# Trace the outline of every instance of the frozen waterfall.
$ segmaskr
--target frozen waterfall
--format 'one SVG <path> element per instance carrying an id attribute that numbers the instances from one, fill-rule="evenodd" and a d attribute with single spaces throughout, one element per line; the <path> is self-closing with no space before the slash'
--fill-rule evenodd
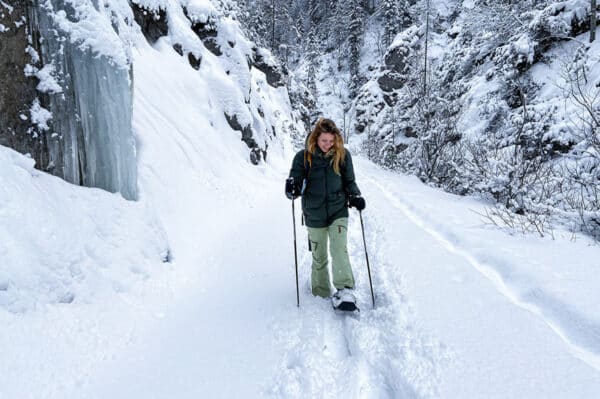
<path id="1" fill-rule="evenodd" d="M 42 38 L 41 49 L 43 64 L 51 66 L 60 89 L 46 93 L 48 107 L 52 115 L 48 142 L 51 162 L 54 168 L 53 173 L 75 184 L 101 188 L 114 192 L 119 192 L 127 199 L 137 199 L 137 174 L 135 142 L 132 131 L 132 82 L 129 74 L 130 64 L 117 61 L 109 56 L 100 52 L 87 42 L 81 30 L 77 31 L 77 24 L 81 22 L 87 25 L 90 21 L 78 21 L 82 14 L 80 9 L 75 9 L 73 0 L 39 0 L 37 8 L 38 27 Z M 86 18 L 95 11 L 97 17 L 112 21 L 115 17 L 111 10 L 97 7 L 97 3 L 87 0 Z M 108 43 L 112 46 L 126 46 L 118 37 L 114 23 L 108 23 L 109 36 L 116 39 Z M 98 33 L 86 31 L 89 36 Z"/>

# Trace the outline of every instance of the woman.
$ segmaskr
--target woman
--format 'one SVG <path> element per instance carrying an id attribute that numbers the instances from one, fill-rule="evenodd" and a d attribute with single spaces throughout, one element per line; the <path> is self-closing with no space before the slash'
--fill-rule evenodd
<path id="1" fill-rule="evenodd" d="M 356 184 L 350 152 L 344 148 L 341 133 L 332 120 L 320 118 L 307 139 L 306 149 L 300 151 L 295 155 L 286 185 L 286 196 L 291 199 L 302 195 L 302 207 L 309 237 L 309 241 L 312 252 L 312 264 L 311 283 L 313 295 L 326 298 L 331 295 L 330 280 L 328 268 L 328 238 L 331 242 L 330 247 L 332 262 L 333 284 L 336 290 L 332 298 L 334 307 L 343 310 L 356 311 L 356 301 L 353 291 L 355 283 L 348 255 L 347 244 L 348 206 L 353 207 L 361 211 L 365 208 L 365 202 Z"/>

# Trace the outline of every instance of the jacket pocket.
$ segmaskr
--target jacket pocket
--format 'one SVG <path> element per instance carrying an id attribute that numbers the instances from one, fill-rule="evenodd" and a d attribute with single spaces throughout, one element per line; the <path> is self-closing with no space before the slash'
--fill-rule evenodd
<path id="1" fill-rule="evenodd" d="M 325 195 L 323 194 L 309 193 L 308 195 L 304 196 L 304 208 L 307 209 L 316 209 L 321 207 L 324 206 L 325 199 Z"/>
<path id="2" fill-rule="evenodd" d="M 327 202 L 328 202 L 328 206 L 330 211 L 330 213 L 332 213 L 339 210 L 346 206 L 346 196 L 344 192 L 340 190 L 330 195 Z"/>

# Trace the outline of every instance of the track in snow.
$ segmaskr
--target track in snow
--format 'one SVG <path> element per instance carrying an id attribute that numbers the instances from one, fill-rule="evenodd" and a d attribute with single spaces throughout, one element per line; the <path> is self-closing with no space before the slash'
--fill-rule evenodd
<path id="1" fill-rule="evenodd" d="M 452 242 L 458 240 L 450 233 L 443 234 L 447 229 L 437 228 L 428 221 L 426 217 L 418 215 L 418 208 L 405 199 L 398 193 L 387 188 L 372 178 L 368 178 L 369 183 L 378 188 L 392 205 L 401 212 L 418 227 L 430 235 L 444 247 L 449 252 L 457 255 L 462 258 L 475 269 L 493 283 L 494 287 L 513 304 L 534 314 L 546 323 L 564 342 L 572 354 L 600 372 L 600 326 L 594 324 L 578 314 L 575 310 L 570 310 L 568 305 L 540 290 L 520 292 L 519 287 L 512 287 L 498 270 L 493 263 L 502 264 L 502 260 L 493 260 L 483 261 L 465 247 Z"/>
<path id="2" fill-rule="evenodd" d="M 376 308 L 372 309 L 371 298 L 360 223 L 357 213 L 352 209 L 349 224 L 349 245 L 350 257 L 357 284 L 356 291 L 361 311 L 360 319 L 333 313 L 329 299 L 316 298 L 311 295 L 309 286 L 311 258 L 305 244 L 306 231 L 302 228 L 298 229 L 300 284 L 301 296 L 298 317 L 290 320 L 291 325 L 280 325 L 276 327 L 280 332 L 278 345 L 284 345 L 287 355 L 268 392 L 273 397 L 300 398 L 310 397 L 329 398 L 349 397 L 354 398 L 418 398 L 435 396 L 437 392 L 438 368 L 446 362 L 448 356 L 443 346 L 420 331 L 414 320 L 410 307 L 402 294 L 401 269 L 381 256 L 379 249 L 386 227 L 369 218 L 367 210 L 363 213 L 371 265 L 376 304 Z"/>

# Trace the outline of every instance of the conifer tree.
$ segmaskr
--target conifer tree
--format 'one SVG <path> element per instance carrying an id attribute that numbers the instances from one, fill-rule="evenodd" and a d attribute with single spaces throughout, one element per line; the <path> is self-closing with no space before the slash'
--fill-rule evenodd
<path id="1" fill-rule="evenodd" d="M 316 26 L 313 26 L 310 30 L 308 38 L 307 53 L 307 75 L 306 84 L 308 89 L 313 96 L 316 96 L 317 92 L 316 81 L 316 74 L 318 67 L 317 63 L 319 58 L 318 43 L 316 31 Z"/>
<path id="2" fill-rule="evenodd" d="M 393 40 L 396 34 L 400 32 L 401 26 L 398 4 L 397 0 L 383 0 L 382 5 L 384 20 L 384 34 L 383 43 L 385 47 L 389 46 Z"/>
<path id="3" fill-rule="evenodd" d="M 350 0 L 351 5 L 349 27 L 350 34 L 348 38 L 349 52 L 350 89 L 351 97 L 355 97 L 361 84 L 361 80 L 359 68 L 360 64 L 360 57 L 362 45 L 363 33 L 363 23 L 362 8 L 359 0 Z"/>
<path id="4" fill-rule="evenodd" d="M 349 27 L 348 18 L 348 7 L 347 3 L 336 1 L 332 1 L 330 5 L 331 13 L 329 17 L 330 32 L 328 38 L 332 48 L 335 50 L 336 54 L 338 70 L 341 70 L 343 57 L 342 55 L 347 43 L 348 25 Z"/>
<path id="5" fill-rule="evenodd" d="M 323 43 L 325 51 L 330 52 L 336 48 L 338 36 L 336 29 L 337 29 L 338 7 L 339 5 L 338 0 L 328 0 L 324 2 L 323 15 L 322 31 L 323 39 Z"/>

